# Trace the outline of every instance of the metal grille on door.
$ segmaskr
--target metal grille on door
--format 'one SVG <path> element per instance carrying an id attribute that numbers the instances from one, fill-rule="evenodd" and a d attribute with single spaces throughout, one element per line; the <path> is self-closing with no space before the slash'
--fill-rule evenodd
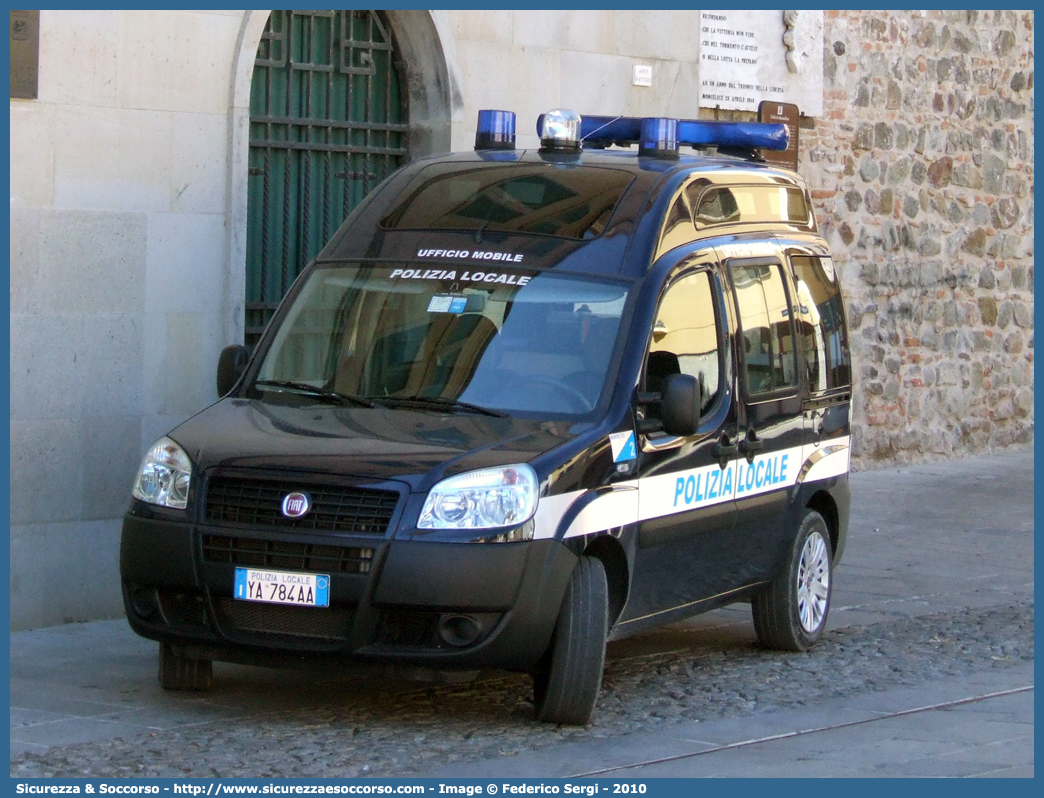
<path id="1" fill-rule="evenodd" d="M 245 344 L 255 345 L 279 302 L 298 275 L 362 198 L 402 163 L 407 153 L 407 108 L 402 75 L 403 65 L 397 60 L 390 28 L 378 11 L 272 11 L 258 49 L 251 86 Z"/>

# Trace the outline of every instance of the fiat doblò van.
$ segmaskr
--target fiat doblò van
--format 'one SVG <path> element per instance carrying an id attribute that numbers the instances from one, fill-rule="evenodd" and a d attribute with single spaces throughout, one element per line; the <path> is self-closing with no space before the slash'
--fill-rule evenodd
<path id="1" fill-rule="evenodd" d="M 277 664 L 322 655 L 446 671 L 500 668 L 532 673 L 537 717 L 558 723 L 587 723 L 599 693 L 607 641 L 733 602 L 750 601 L 758 639 L 769 648 L 805 651 L 821 638 L 829 610 L 832 570 L 844 551 L 849 512 L 850 354 L 838 276 L 801 178 L 761 160 L 758 149 L 786 147 L 785 127 L 680 120 L 588 117 L 557 110 L 539 118 L 540 150 L 516 151 L 513 113 L 483 111 L 474 152 L 420 160 L 397 171 L 365 199 L 293 285 L 251 356 L 235 345 L 224 350 L 217 372 L 220 400 L 155 442 L 144 457 L 123 525 L 120 568 L 127 616 L 134 631 L 159 643 L 159 679 L 168 690 L 202 690 L 211 685 L 213 660 Z"/>

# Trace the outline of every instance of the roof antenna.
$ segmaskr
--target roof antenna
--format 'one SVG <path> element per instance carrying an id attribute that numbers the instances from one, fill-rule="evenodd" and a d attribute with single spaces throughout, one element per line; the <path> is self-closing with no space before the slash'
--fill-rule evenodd
<path id="1" fill-rule="evenodd" d="M 622 114 L 610 119 L 581 138 L 581 141 L 584 141 L 610 125 L 616 121 L 622 118 Z"/>

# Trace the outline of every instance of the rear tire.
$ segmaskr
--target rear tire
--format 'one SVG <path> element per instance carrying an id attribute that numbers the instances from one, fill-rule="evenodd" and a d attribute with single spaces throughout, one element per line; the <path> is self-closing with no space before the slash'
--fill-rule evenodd
<path id="1" fill-rule="evenodd" d="M 534 674 L 534 694 L 537 718 L 546 722 L 573 725 L 588 724 L 598 698 L 604 669 L 608 620 L 608 587 L 604 564 L 594 557 L 581 557 L 570 579 L 556 625 L 550 648 Z"/>
<path id="2" fill-rule="evenodd" d="M 158 677 L 163 689 L 174 691 L 192 691 L 201 692 L 209 690 L 212 684 L 212 659 L 193 659 L 178 654 L 170 644 L 160 643 Z"/>
<path id="3" fill-rule="evenodd" d="M 762 592 L 752 598 L 752 612 L 755 629 L 759 643 L 770 649 L 800 652 L 809 650 L 819 641 L 826 626 L 831 592 L 832 574 L 832 554 L 828 528 L 822 516 L 813 510 L 806 510 L 792 544 L 782 573 Z"/>

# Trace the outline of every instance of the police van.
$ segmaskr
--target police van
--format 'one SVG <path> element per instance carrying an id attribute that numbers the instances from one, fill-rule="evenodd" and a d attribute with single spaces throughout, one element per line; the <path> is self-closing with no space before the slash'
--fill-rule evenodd
<path id="1" fill-rule="evenodd" d="M 538 118 L 539 150 L 516 150 L 514 113 L 481 111 L 474 152 L 418 160 L 394 173 L 362 202 L 295 283 L 250 357 L 242 346 L 226 347 L 218 364 L 218 401 L 155 442 L 142 462 L 122 529 L 121 577 L 128 620 L 136 633 L 159 642 L 159 682 L 171 690 L 207 690 L 214 660 L 276 665 L 328 656 L 444 671 L 496 668 L 532 673 L 536 716 L 556 723 L 588 723 L 600 689 L 607 641 L 734 602 L 749 601 L 758 640 L 768 648 L 801 651 L 815 645 L 826 625 L 834 568 L 844 552 L 849 513 L 851 360 L 838 274 L 799 175 L 767 164 L 759 152 L 788 146 L 782 125 L 583 116 L 559 109 Z"/>

